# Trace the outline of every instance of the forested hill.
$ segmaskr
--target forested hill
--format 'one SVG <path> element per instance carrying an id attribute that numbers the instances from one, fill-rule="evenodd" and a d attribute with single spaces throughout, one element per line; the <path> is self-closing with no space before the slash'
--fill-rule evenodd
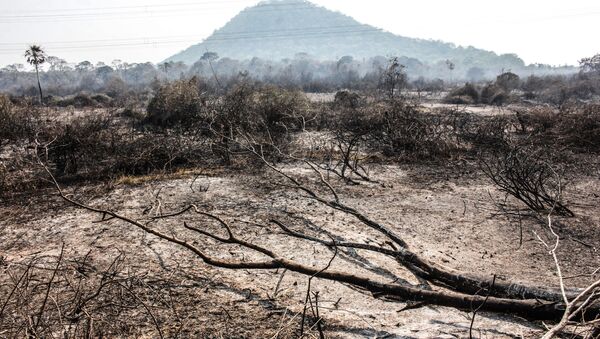
<path id="1" fill-rule="evenodd" d="M 193 65 L 206 51 L 215 52 L 221 57 L 242 60 L 256 57 L 269 60 L 278 60 L 295 57 L 299 53 L 305 53 L 313 58 L 323 60 L 337 60 L 344 56 L 351 56 L 357 59 L 368 58 L 376 56 L 403 56 L 416 59 L 423 63 L 432 64 L 444 62 L 450 60 L 462 68 L 479 67 L 486 69 L 518 69 L 524 67 L 523 61 L 515 55 L 498 55 L 492 52 L 471 47 L 463 48 L 446 42 L 410 38 L 396 35 L 359 22 L 348 16 L 302 0 L 281 0 L 263 2 L 253 7 L 245 9 L 224 26 L 216 31 L 203 42 L 193 46 L 171 57 L 167 61 L 181 61 Z"/>

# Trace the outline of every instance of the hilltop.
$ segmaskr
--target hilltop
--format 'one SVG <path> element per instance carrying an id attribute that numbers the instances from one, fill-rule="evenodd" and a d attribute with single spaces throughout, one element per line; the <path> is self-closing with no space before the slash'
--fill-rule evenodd
<path id="1" fill-rule="evenodd" d="M 417 59 L 422 62 L 430 64 L 451 60 L 455 63 L 470 67 L 495 68 L 511 68 L 515 69 L 524 67 L 523 61 L 515 54 L 498 55 L 492 52 L 470 47 L 460 47 L 450 43 L 399 36 L 366 24 L 362 24 L 350 17 L 303 0 L 282 0 L 264 2 L 244 10 L 205 40 L 167 59 L 167 61 L 181 61 L 192 65 L 207 51 L 216 52 L 219 56 L 242 60 L 256 57 L 269 60 L 279 60 L 293 57 L 299 53 L 305 53 L 315 59 L 326 60 L 336 60 L 347 55 L 352 56 L 357 59 L 379 56 L 403 56 Z"/>

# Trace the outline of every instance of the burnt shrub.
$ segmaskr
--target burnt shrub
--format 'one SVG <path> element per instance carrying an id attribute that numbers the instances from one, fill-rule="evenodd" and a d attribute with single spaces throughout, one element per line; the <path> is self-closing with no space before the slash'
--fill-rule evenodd
<path id="1" fill-rule="evenodd" d="M 148 121 L 156 125 L 163 126 L 172 126 L 176 124 L 192 123 L 199 118 L 203 101 L 198 87 L 196 78 L 186 80 L 180 80 L 161 86 L 154 97 L 150 101 L 147 108 L 147 114 Z"/>
<path id="2" fill-rule="evenodd" d="M 484 86 L 481 92 L 480 99 L 480 103 L 491 105 L 501 106 L 509 102 L 510 96 L 508 92 L 502 87 L 496 84 L 489 84 Z"/>
<path id="3" fill-rule="evenodd" d="M 548 107 L 542 107 L 528 110 L 517 114 L 517 118 L 519 123 L 519 131 L 530 136 L 538 144 L 551 146 L 553 145 L 579 152 L 596 152 L 600 151 L 600 104 L 579 104 L 565 105 L 559 109 L 555 109 Z"/>
<path id="4" fill-rule="evenodd" d="M 518 88 L 520 84 L 520 77 L 517 75 L 511 72 L 506 72 L 497 76 L 495 83 L 495 85 L 496 85 L 503 89 L 504 91 L 509 92 L 513 90 Z"/>
<path id="5" fill-rule="evenodd" d="M 99 107 L 99 105 L 89 94 L 85 93 L 79 93 L 74 96 L 72 100 L 73 102 L 73 106 L 78 107 L 76 108 L 93 107 Z"/>
<path id="6" fill-rule="evenodd" d="M 8 96 L 0 95 L 0 145 L 4 142 L 13 142 L 18 140 L 30 138 L 34 137 L 35 132 L 37 128 L 39 118 L 38 108 L 25 104 L 24 106 L 20 106 L 13 104 Z"/>
<path id="7" fill-rule="evenodd" d="M 355 109 L 362 105 L 363 101 L 359 94 L 345 90 L 336 92 L 333 103 L 335 108 L 348 108 Z"/>
<path id="8" fill-rule="evenodd" d="M 480 95 L 478 89 L 474 85 L 470 83 L 466 83 L 464 86 L 453 90 L 444 98 L 444 102 L 452 104 L 477 104 L 480 100 Z"/>
<path id="9" fill-rule="evenodd" d="M 538 212 L 551 212 L 564 216 L 574 216 L 573 212 L 561 201 L 561 194 L 564 184 L 559 170 L 551 166 L 544 151 L 539 148 L 510 146 L 505 148 L 495 150 L 480 159 L 480 163 L 482 170 L 491 181 L 503 192 L 519 200 L 532 210 Z"/>
<path id="10" fill-rule="evenodd" d="M 356 152 L 360 149 L 368 154 L 381 154 L 388 157 L 398 158 L 411 161 L 416 160 L 425 160 L 432 161 L 444 159 L 453 156 L 460 146 L 455 131 L 464 121 L 463 117 L 448 114 L 445 109 L 426 112 L 417 104 L 405 99 L 377 101 L 356 109 L 336 109 L 334 114 L 328 115 L 331 122 L 328 127 L 333 133 L 333 138 L 340 150 L 346 149 L 347 153 Z"/>
<path id="11" fill-rule="evenodd" d="M 48 161 L 57 177 L 83 177 L 87 179 L 96 179 L 109 178 L 120 175 L 142 175 L 158 172 L 170 172 L 183 167 L 192 167 L 209 161 L 211 156 L 207 138 L 192 137 L 176 130 L 132 130 L 124 128 L 120 125 L 119 120 L 111 116 L 77 118 L 66 125 L 58 125 L 46 131 L 43 139 L 52 141 L 48 147 Z"/>
<path id="12" fill-rule="evenodd" d="M 518 129 L 519 133 L 524 134 L 532 134 L 534 135 L 544 133 L 555 126 L 557 112 L 554 108 L 540 106 L 525 110 L 516 111 L 516 116 L 519 128 Z"/>
<path id="13" fill-rule="evenodd" d="M 72 96 L 62 97 L 47 97 L 47 104 L 51 106 L 66 107 L 72 106 L 78 108 L 97 108 L 106 107 L 110 106 L 112 102 L 112 98 L 102 94 L 92 95 L 82 92 Z"/>
<path id="14" fill-rule="evenodd" d="M 234 85 L 220 99 L 210 102 L 208 111 L 201 117 L 205 121 L 204 128 L 212 139 L 211 148 L 227 165 L 231 164 L 231 157 L 232 153 L 242 154 L 245 150 L 239 148 L 249 147 L 260 148 L 266 156 L 277 153 L 277 149 L 281 150 L 286 148 L 291 140 L 291 133 L 304 129 L 306 122 L 306 113 L 308 109 L 308 101 L 304 94 L 298 91 L 268 86 L 262 87 L 247 81 L 241 81 Z"/>
<path id="15" fill-rule="evenodd" d="M 98 167 L 103 166 L 119 145 L 120 134 L 114 132 L 110 129 L 114 121 L 108 117 L 88 117 L 76 119 L 64 126 L 57 126 L 52 130 L 47 132 L 46 139 L 52 140 L 48 148 L 48 158 L 54 164 L 57 175 L 76 174 L 79 172 L 96 172 Z"/>
<path id="16" fill-rule="evenodd" d="M 379 107 L 375 106 L 367 109 L 365 113 L 359 112 L 370 118 L 359 118 L 361 128 L 370 130 L 370 143 L 383 152 L 387 156 L 398 156 L 408 159 L 432 159 L 449 157 L 455 146 L 452 139 L 451 130 L 448 126 L 449 121 L 444 115 L 421 112 L 418 105 L 404 100 L 395 100 L 379 104 Z"/>
<path id="17" fill-rule="evenodd" d="M 477 149 L 502 148 L 506 147 L 510 140 L 511 132 L 514 128 L 514 119 L 508 116 L 495 116 L 489 117 L 483 116 L 479 116 L 475 114 L 470 114 L 466 122 L 462 125 L 460 130 L 456 132 L 462 140 L 467 142 Z"/>
<path id="18" fill-rule="evenodd" d="M 112 106 L 113 102 L 113 99 L 109 96 L 105 94 L 96 94 L 91 97 L 91 99 L 94 101 L 100 106 L 103 107 L 108 107 Z"/>
<path id="19" fill-rule="evenodd" d="M 600 150 L 600 103 L 591 104 L 575 105 L 563 108 L 559 123 L 557 125 L 554 134 L 558 137 L 562 136 L 561 141 L 564 145 L 577 149 L 585 151 L 594 151 L 596 152 Z"/>
<path id="20" fill-rule="evenodd" d="M 257 137 L 261 135 L 270 134 L 272 138 L 277 138 L 289 132 L 298 130 L 303 127 L 308 106 L 308 101 L 303 93 L 270 86 L 260 87 L 246 83 L 241 83 L 229 90 L 212 111 L 211 123 L 218 133 L 232 137 L 237 133 L 241 133 Z"/>
<path id="21" fill-rule="evenodd" d="M 0 139 L 9 139 L 11 135 L 8 134 L 12 130 L 13 118 L 13 105 L 8 96 L 0 95 Z"/>
<path id="22" fill-rule="evenodd" d="M 111 175 L 144 175 L 157 172 L 164 173 L 173 171 L 179 168 L 187 168 L 197 166 L 205 163 L 210 160 L 210 149 L 206 140 L 190 139 L 183 135 L 176 133 L 169 132 L 165 133 L 146 133 L 138 135 L 133 138 L 128 138 L 124 140 L 114 154 L 110 167 L 106 169 Z"/>
<path id="23" fill-rule="evenodd" d="M 289 131 L 295 131 L 303 127 L 305 112 L 307 111 L 308 101 L 304 94 L 298 91 L 281 89 L 276 87 L 269 86 L 259 90 L 255 101 L 254 110 L 256 116 L 270 132 L 280 135 Z"/>
<path id="24" fill-rule="evenodd" d="M 562 76 L 542 76 L 544 77 L 531 76 L 527 78 L 522 87 L 528 97 L 544 103 L 560 106 L 572 102 L 580 102 L 592 100 L 596 96 L 600 94 L 600 79 L 592 74 L 581 73 L 570 77 Z"/>

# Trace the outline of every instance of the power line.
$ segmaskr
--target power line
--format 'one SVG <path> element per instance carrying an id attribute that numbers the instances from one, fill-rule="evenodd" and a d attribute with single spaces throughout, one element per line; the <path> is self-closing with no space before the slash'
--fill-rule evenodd
<path id="1" fill-rule="evenodd" d="M 188 6 L 195 6 L 207 4 L 235 3 L 256 2 L 251 0 L 216 0 L 212 1 L 200 1 L 180 3 L 147 5 L 127 6 L 97 7 L 93 7 L 89 8 L 84 7 L 78 8 L 52 9 L 40 11 L 40 10 L 27 10 L 21 11 L 30 14 L 32 13 L 48 13 L 65 12 L 88 11 L 117 10 L 120 9 L 140 9 L 173 7 Z M 10 15 L 2 15 L 5 16 L 12 16 Z"/>
<path id="2" fill-rule="evenodd" d="M 371 33 L 381 32 L 382 30 L 371 28 L 370 28 L 352 30 L 323 32 L 303 33 L 293 34 L 294 33 L 284 34 L 274 34 L 266 36 L 243 36 L 207 39 L 202 42 L 208 44 L 216 42 L 220 42 L 242 40 L 277 40 L 294 38 L 299 39 L 303 39 L 320 37 L 323 38 L 344 36 L 345 35 L 356 36 L 367 35 Z M 60 50 L 65 51 L 109 48 L 120 47 L 125 47 L 148 46 L 158 45 L 191 42 L 188 40 L 168 40 L 164 41 L 146 41 L 122 43 L 104 44 L 85 46 L 62 46 L 51 48 L 54 49 L 53 53 Z M 0 49 L 0 54 L 10 54 L 23 51 L 20 49 L 7 49 Z"/>
<path id="3" fill-rule="evenodd" d="M 229 38 L 243 38 L 257 34 L 284 33 L 304 33 L 343 32 L 340 30 L 351 29 L 355 29 L 359 28 L 364 29 L 375 29 L 367 25 L 357 24 L 352 25 L 322 26 L 314 27 L 296 28 L 272 30 L 233 31 L 229 32 L 224 32 L 216 31 L 213 35 L 213 37 L 218 37 L 218 39 Z M 142 41 L 187 38 L 197 38 L 198 34 L 191 34 L 187 35 L 163 36 L 148 37 L 126 38 L 103 39 L 93 40 L 54 41 L 40 42 L 35 43 L 45 46 L 53 45 L 72 44 L 80 44 L 100 42 L 134 42 L 142 40 Z M 25 43 L 17 42 L 0 42 L 0 46 L 20 46 L 25 45 Z"/>
<path id="4" fill-rule="evenodd" d="M 26 21 L 45 22 L 51 22 L 67 20 L 87 20 L 92 18 L 99 19 L 114 16 L 118 17 L 123 16 L 129 17 L 135 15 L 142 15 L 146 16 L 149 14 L 161 16 L 170 13 L 184 13 L 195 12 L 216 11 L 230 8 L 229 6 L 223 7 L 191 8 L 167 9 L 162 9 L 159 11 L 153 11 L 150 6 L 146 7 L 140 6 L 131 11 L 127 11 L 87 13 L 54 14 L 32 15 L 0 15 L 1 23 L 13 23 Z M 306 10 L 315 9 L 319 7 L 306 3 L 283 3 L 279 4 L 267 4 L 252 8 L 253 13 L 259 13 L 287 10 Z"/>

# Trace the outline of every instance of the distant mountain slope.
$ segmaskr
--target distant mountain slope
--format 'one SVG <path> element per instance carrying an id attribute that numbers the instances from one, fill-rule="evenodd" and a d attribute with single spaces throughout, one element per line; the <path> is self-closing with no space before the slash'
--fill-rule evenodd
<path id="1" fill-rule="evenodd" d="M 302 0 L 276 0 L 264 2 L 244 10 L 203 42 L 193 46 L 171 57 L 165 61 L 181 61 L 193 65 L 206 51 L 217 52 L 219 56 L 242 60 L 257 57 L 264 59 L 277 60 L 294 57 L 297 53 L 306 53 L 314 58 L 324 60 L 335 60 L 347 55 L 357 58 L 367 58 L 375 56 L 404 56 L 417 59 L 426 63 L 435 63 L 449 59 L 467 66 L 497 67 L 516 68 L 524 66 L 523 61 L 515 55 L 498 55 L 492 52 L 471 47 L 465 48 L 438 41 L 417 39 L 398 36 L 358 22 L 352 18 Z"/>

